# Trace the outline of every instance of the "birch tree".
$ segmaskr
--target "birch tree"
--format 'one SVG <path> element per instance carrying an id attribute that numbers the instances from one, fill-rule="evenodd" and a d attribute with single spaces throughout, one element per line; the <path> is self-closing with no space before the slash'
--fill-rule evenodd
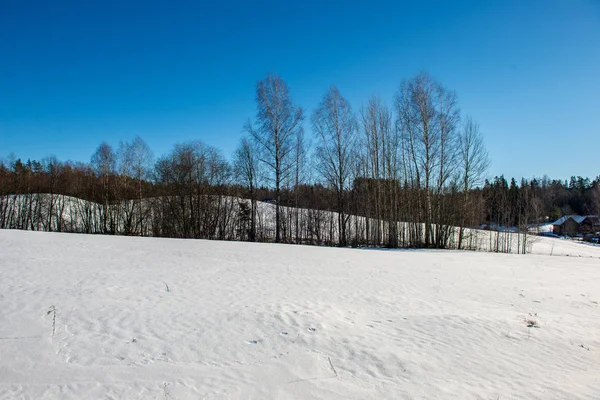
<path id="1" fill-rule="evenodd" d="M 250 217 L 250 228 L 248 234 L 250 241 L 256 241 L 256 221 L 257 207 L 256 190 L 258 185 L 260 174 L 260 165 L 257 156 L 257 150 L 254 144 L 247 138 L 243 138 L 237 148 L 234 155 L 233 169 L 238 182 L 247 188 L 251 204 Z"/>
<path id="2" fill-rule="evenodd" d="M 469 219 L 469 210 L 472 210 L 474 205 L 470 193 L 474 188 L 483 184 L 484 176 L 489 166 L 490 160 L 478 125 L 472 118 L 467 117 L 460 135 L 458 141 L 459 183 L 460 181 L 462 194 L 464 198 L 461 224 L 459 229 L 458 248 L 462 249 L 464 234 L 464 227 Z"/>
<path id="3" fill-rule="evenodd" d="M 294 162 L 294 150 L 297 143 L 297 136 L 302 128 L 301 124 L 304 118 L 303 109 L 293 103 L 287 84 L 276 75 L 270 75 L 257 83 L 256 90 L 257 116 L 255 124 L 247 123 L 246 128 L 259 149 L 259 159 L 266 167 L 269 179 L 274 186 L 275 191 L 276 223 L 276 231 L 275 240 L 278 244 L 281 240 L 281 188 L 293 172 Z"/>
<path id="4" fill-rule="evenodd" d="M 403 82 L 396 97 L 396 104 L 399 128 L 402 133 L 403 145 L 403 154 L 407 156 L 406 164 L 419 195 L 417 203 L 421 205 L 421 215 L 416 219 L 424 222 L 424 247 L 443 247 L 449 233 L 442 196 L 445 188 L 456 167 L 457 129 L 460 118 L 458 104 L 455 93 L 448 90 L 436 81 L 425 71 L 408 80 Z"/>
<path id="5" fill-rule="evenodd" d="M 357 122 L 350 105 L 335 86 L 331 86 L 323 98 L 318 108 L 313 114 L 311 119 L 313 130 L 317 144 L 315 150 L 315 155 L 317 163 L 317 170 L 323 180 L 335 191 L 337 199 L 336 210 L 338 214 L 338 244 L 344 247 L 347 243 L 347 193 L 352 182 L 352 175 L 355 170 L 357 135 Z"/>
<path id="6" fill-rule="evenodd" d="M 101 226 L 103 233 L 104 233 L 110 230 L 111 233 L 115 233 L 116 227 L 109 214 L 110 186 L 110 177 L 115 174 L 116 156 L 111 146 L 107 143 L 103 141 L 99 146 L 91 158 L 91 163 L 97 176 L 100 177 L 102 184 L 102 201 Z"/>
<path id="7" fill-rule="evenodd" d="M 140 235 L 144 235 L 145 227 L 146 212 L 144 212 L 143 203 L 144 194 L 143 191 L 143 183 L 151 178 L 153 162 L 153 154 L 145 141 L 141 137 L 136 136 L 130 145 L 128 145 L 129 160 L 131 160 L 132 171 L 132 178 L 136 180 L 138 184 L 137 190 L 138 202 L 138 222 Z"/>

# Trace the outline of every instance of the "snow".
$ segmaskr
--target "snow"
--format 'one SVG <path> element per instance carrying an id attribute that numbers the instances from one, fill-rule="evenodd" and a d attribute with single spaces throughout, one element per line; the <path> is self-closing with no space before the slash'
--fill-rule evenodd
<path id="1" fill-rule="evenodd" d="M 560 238 L 540 237 L 536 237 L 534 240 L 531 253 L 539 255 L 545 255 L 579 257 L 586 257 L 597 258 L 600 254 L 600 246 L 586 242 Z M 598 266 L 600 267 L 600 262 L 598 262 Z"/>
<path id="2" fill-rule="evenodd" d="M 552 233 L 553 229 L 554 223 L 545 223 L 537 225 L 532 225 L 528 227 L 528 230 L 530 234 L 548 233 Z"/>
<path id="3" fill-rule="evenodd" d="M 598 221 L 599 216 L 593 215 L 586 215 L 582 216 L 576 215 L 568 215 L 560 218 L 553 223 L 553 225 L 561 225 L 565 223 L 568 219 L 572 219 L 573 220 L 578 224 L 580 224 L 585 220 L 589 218 L 596 223 L 598 223 L 594 221 Z"/>
<path id="4" fill-rule="evenodd" d="M 0 197 L 0 226 L 5 228 L 88 233 L 100 233 L 105 231 L 101 222 L 102 205 L 76 198 L 61 195 L 36 194 L 29 196 L 10 196 Z M 540 239 L 537 235 L 544 232 L 551 232 L 554 226 L 550 223 L 537 226 L 531 226 L 528 230 L 529 235 L 525 235 L 514 228 L 498 227 L 492 223 L 492 230 L 465 228 L 463 232 L 462 248 L 470 250 L 515 253 L 531 252 Z M 281 206 L 284 236 L 295 241 L 297 232 L 301 242 L 312 244 L 329 244 L 338 242 L 338 214 L 330 211 L 292 208 Z M 367 224 L 367 218 L 355 215 L 348 215 L 347 233 L 350 243 L 356 239 L 361 243 L 373 243 L 373 237 L 367 238 L 367 225 L 372 226 L 379 225 L 382 233 L 380 244 L 384 245 L 388 229 L 387 222 L 370 218 Z M 136 219 L 138 208 L 134 202 L 127 202 L 123 204 L 109 206 L 116 215 L 114 227 L 119 234 L 138 234 L 139 226 Z M 258 201 L 256 227 L 258 241 L 275 241 L 275 205 Z M 212 233 L 204 232 L 207 237 L 226 239 L 240 239 L 240 221 L 235 217 L 230 217 L 223 220 Z M 222 196 L 218 198 L 221 205 L 221 212 L 237 216 L 241 202 L 249 205 L 249 200 L 235 197 Z M 415 229 L 413 223 L 397 222 L 400 247 L 410 245 L 406 241 Z M 449 248 L 458 248 L 459 227 L 454 227 L 454 232 L 447 244 Z M 542 254 L 553 255 L 554 246 L 542 240 Z M 152 236 L 152 224 L 146 222 L 143 235 Z M 578 248 L 575 252 L 569 251 L 568 255 L 580 255 L 582 249 Z M 296 232 L 295 215 L 298 210 L 298 229 Z M 584 257 L 589 255 L 583 250 Z M 424 234 L 424 225 L 420 230 Z"/>
<path id="5" fill-rule="evenodd" d="M 368 250 L 212 241 L 121 237 L 0 230 L 0 399 L 378 399 L 587 399 L 600 397 L 600 292 L 600 248 L 552 238 L 538 238 L 529 255 L 449 251 Z M 54 337 L 52 331 L 51 305 L 57 308 Z"/>
<path id="6" fill-rule="evenodd" d="M 573 219 L 576 223 L 580 224 L 581 222 L 587 218 L 587 216 L 572 215 L 568 215 L 560 218 L 553 223 L 553 225 L 561 225 L 567 221 L 569 219 Z"/>

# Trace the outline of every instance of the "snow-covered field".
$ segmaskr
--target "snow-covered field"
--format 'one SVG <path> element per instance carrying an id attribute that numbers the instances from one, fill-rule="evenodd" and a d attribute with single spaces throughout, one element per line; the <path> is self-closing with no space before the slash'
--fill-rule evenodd
<path id="1" fill-rule="evenodd" d="M 117 237 L 0 230 L 0 399 L 384 399 L 600 399 L 600 248 L 544 237 L 533 245 L 533 255 L 517 255 L 446 251 L 395 251 L 344 249 L 231 242 Z M 54 334 L 53 325 L 52 305 L 57 308 Z M 551 250 L 554 256 L 535 255 Z"/>

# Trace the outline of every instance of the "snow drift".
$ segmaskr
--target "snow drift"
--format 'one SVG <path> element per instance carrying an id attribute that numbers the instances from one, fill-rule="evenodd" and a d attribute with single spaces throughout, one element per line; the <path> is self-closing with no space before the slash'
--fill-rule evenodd
<path id="1" fill-rule="evenodd" d="M 600 396 L 598 353 L 600 349 L 600 267 L 598 247 L 568 247 L 572 244 L 555 239 L 554 253 L 571 253 L 582 257 L 522 256 L 476 252 L 367 250 L 213 241 L 118 237 L 0 230 L 0 399 L 85 399 L 89 398 L 136 399 L 398 399 L 407 398 L 514 399 L 588 399 Z M 572 253 L 581 248 L 587 253 Z"/>

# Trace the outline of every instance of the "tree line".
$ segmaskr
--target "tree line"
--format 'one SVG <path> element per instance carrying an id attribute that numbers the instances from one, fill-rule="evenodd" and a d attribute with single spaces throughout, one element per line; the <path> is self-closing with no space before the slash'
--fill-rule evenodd
<path id="1" fill-rule="evenodd" d="M 482 195 L 485 205 L 485 221 L 508 227 L 513 226 L 517 227 L 527 224 L 531 225 L 552 222 L 565 215 L 600 215 L 600 175 L 593 180 L 579 176 L 563 181 L 546 177 L 529 179 L 522 178 L 519 183 L 513 178 L 508 182 L 503 175 L 490 180 L 486 180 L 482 189 Z"/>
<path id="2" fill-rule="evenodd" d="M 256 115 L 244 127 L 245 134 L 229 161 L 220 150 L 199 141 L 177 144 L 169 153 L 156 158 L 140 136 L 115 148 L 102 142 L 88 162 L 61 162 L 54 157 L 25 162 L 13 159 L 0 161 L 0 228 L 9 228 L 170 237 L 365 246 L 447 248 L 476 248 L 473 228 L 485 222 L 522 229 L 566 213 L 597 213 L 600 202 L 600 179 L 573 178 L 569 184 L 547 178 L 507 182 L 504 176 L 485 181 L 489 160 L 479 125 L 470 117 L 461 115 L 457 94 L 424 72 L 402 82 L 391 104 L 373 96 L 356 112 L 335 86 L 328 88 L 317 108 L 309 115 L 293 100 L 285 80 L 272 74 L 256 83 Z M 312 135 L 306 135 L 304 129 L 309 124 Z"/>

